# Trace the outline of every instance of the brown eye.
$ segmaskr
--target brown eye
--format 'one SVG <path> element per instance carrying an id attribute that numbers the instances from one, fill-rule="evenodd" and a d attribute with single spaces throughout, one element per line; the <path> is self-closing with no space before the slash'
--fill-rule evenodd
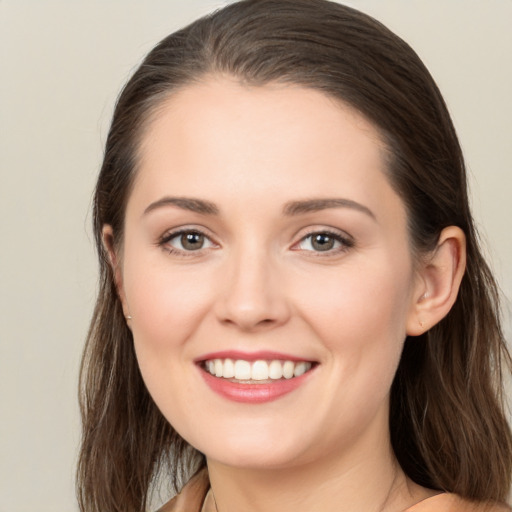
<path id="1" fill-rule="evenodd" d="M 328 231 L 319 231 L 310 234 L 304 237 L 297 246 L 297 248 L 303 251 L 315 253 L 330 253 L 335 254 L 349 249 L 354 246 L 354 241 L 350 238 L 337 233 L 332 233 Z"/>
<path id="2" fill-rule="evenodd" d="M 182 253 L 198 251 L 213 247 L 215 244 L 211 241 L 209 237 L 199 231 L 191 230 L 184 230 L 178 232 L 172 233 L 166 236 L 160 241 L 160 245 L 166 248 L 172 252 Z"/>
<path id="3" fill-rule="evenodd" d="M 311 246 L 317 251 L 327 251 L 333 249 L 335 245 L 336 240 L 331 236 L 327 234 L 323 233 L 319 233 L 311 236 Z"/>
<path id="4" fill-rule="evenodd" d="M 198 250 L 204 247 L 205 238 L 203 234 L 195 232 L 189 232 L 187 233 L 182 233 L 180 237 L 181 246 L 186 250 L 191 251 Z"/>

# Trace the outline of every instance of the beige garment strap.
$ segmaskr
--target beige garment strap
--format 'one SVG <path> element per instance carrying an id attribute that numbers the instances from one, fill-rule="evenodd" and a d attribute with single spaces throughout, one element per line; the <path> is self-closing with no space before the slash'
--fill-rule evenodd
<path id="1" fill-rule="evenodd" d="M 160 509 L 158 512 L 216 512 L 216 508 L 213 494 L 210 489 L 210 485 L 207 470 L 208 469 L 204 468 L 193 476 L 178 495 Z M 504 504 L 488 503 L 476 503 L 465 500 L 453 494 L 447 493 L 442 493 L 426 499 L 405 510 L 404 512 L 512 512 L 512 508 Z"/>
<path id="2" fill-rule="evenodd" d="M 209 486 L 209 480 L 206 468 L 197 473 L 189 480 L 180 493 L 158 510 L 158 512 L 201 512 Z"/>
<path id="3" fill-rule="evenodd" d="M 446 493 L 442 493 L 426 499 L 409 508 L 405 512 L 512 512 L 511 508 L 503 504 L 489 503 L 478 503 L 465 500 L 454 494 Z"/>
<path id="4" fill-rule="evenodd" d="M 200 512 L 217 512 L 217 509 L 213 494 L 210 487 L 207 493 L 202 507 Z"/>

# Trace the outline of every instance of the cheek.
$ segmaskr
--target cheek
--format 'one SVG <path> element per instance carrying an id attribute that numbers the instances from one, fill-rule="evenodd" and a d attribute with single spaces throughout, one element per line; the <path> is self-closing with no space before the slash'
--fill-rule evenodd
<path id="1" fill-rule="evenodd" d="M 380 265 L 349 265 L 338 272 L 330 272 L 323 275 L 317 274 L 310 279 L 302 281 L 300 285 L 303 291 L 296 291 L 302 315 L 308 318 L 308 323 L 323 333 L 321 338 L 333 341 L 339 339 L 352 340 L 359 345 L 364 337 L 370 344 L 376 335 L 383 339 L 405 338 L 405 324 L 411 296 L 410 277 L 411 273 L 406 261 L 404 266 L 389 265 L 385 262 Z"/>
<path id="2" fill-rule="evenodd" d="M 132 330 L 138 353 L 150 352 L 155 356 L 177 349 L 188 339 L 209 309 L 211 302 L 212 287 L 210 281 L 196 272 L 193 276 L 179 270 L 170 269 L 168 264 L 160 258 L 146 260 L 141 256 L 136 256 L 126 262 L 124 268 L 124 276 L 126 300 L 133 319 Z"/>
<path id="3" fill-rule="evenodd" d="M 314 330 L 314 336 L 321 340 L 327 352 L 332 378 L 330 385 L 333 389 L 339 389 L 340 385 L 352 391 L 343 399 L 349 409 L 358 408 L 363 400 L 369 403 L 361 414 L 375 409 L 388 393 L 398 365 L 406 334 L 406 322 L 409 306 L 411 269 L 406 260 L 403 265 L 390 265 L 384 259 L 381 265 L 351 265 L 335 276 L 316 277 L 316 281 L 304 287 L 310 294 L 300 294 L 303 298 L 300 307 L 302 317 L 306 319 L 307 328 Z"/>
<path id="4" fill-rule="evenodd" d="M 359 425 L 366 424 L 385 401 L 395 375 L 406 335 L 406 321 L 409 305 L 411 272 L 406 260 L 403 267 L 384 264 L 380 266 L 352 266 L 335 276 L 316 277 L 315 282 L 303 282 L 304 289 L 310 293 L 301 293 L 300 313 L 308 329 L 312 329 L 315 337 L 321 340 L 328 354 L 327 363 L 329 378 L 327 389 L 344 390 L 343 396 L 333 397 L 333 403 L 326 403 L 324 416 L 330 418 L 329 407 L 352 412 L 354 417 L 341 419 L 337 418 L 332 421 L 350 422 L 356 433 Z"/>
<path id="5" fill-rule="evenodd" d="M 205 277 L 196 275 L 193 279 L 185 273 L 174 270 L 170 271 L 169 267 L 160 263 L 147 264 L 137 258 L 126 262 L 125 269 L 126 296 L 133 319 L 131 324 L 137 361 L 145 384 L 153 399 L 171 424 L 185 433 L 189 431 L 181 425 L 186 410 L 198 408 L 194 403 L 195 396 L 193 385 L 190 380 L 191 359 L 198 354 L 193 352 L 194 344 L 190 342 L 211 306 L 211 285 Z"/>

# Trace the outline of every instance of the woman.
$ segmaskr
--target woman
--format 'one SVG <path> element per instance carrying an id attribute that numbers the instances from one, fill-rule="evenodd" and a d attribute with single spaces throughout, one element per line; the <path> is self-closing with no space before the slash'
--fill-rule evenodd
<path id="1" fill-rule="evenodd" d="M 500 327 L 496 284 L 480 252 L 469 208 L 463 159 L 454 129 L 438 89 L 418 57 L 404 42 L 369 16 L 326 0 L 248 0 L 232 4 L 166 38 L 150 53 L 123 90 L 116 107 L 95 195 L 94 225 L 101 266 L 101 286 L 85 352 L 81 383 L 84 432 L 78 475 L 79 500 L 83 511 L 143 511 L 157 475 L 167 475 L 181 493 L 161 511 L 342 510 L 353 511 L 504 510 L 512 469 L 512 441 L 501 401 L 502 373 L 511 366 Z"/>

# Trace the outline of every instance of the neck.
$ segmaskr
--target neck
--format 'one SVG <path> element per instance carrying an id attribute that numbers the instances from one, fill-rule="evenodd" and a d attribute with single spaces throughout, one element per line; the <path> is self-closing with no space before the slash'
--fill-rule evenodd
<path id="1" fill-rule="evenodd" d="M 358 512 L 362 510 L 370 512 L 396 512 L 404 510 L 421 500 L 435 494 L 411 482 L 402 471 L 388 443 L 381 444 L 377 453 L 374 446 L 357 456 L 353 453 L 341 457 L 337 454 L 331 454 L 319 460 L 290 467 L 270 468 L 234 468 L 209 459 L 208 465 L 213 497 L 218 512 L 235 512 L 241 510 L 248 512 L 304 512 L 314 510 L 325 512 Z"/>

